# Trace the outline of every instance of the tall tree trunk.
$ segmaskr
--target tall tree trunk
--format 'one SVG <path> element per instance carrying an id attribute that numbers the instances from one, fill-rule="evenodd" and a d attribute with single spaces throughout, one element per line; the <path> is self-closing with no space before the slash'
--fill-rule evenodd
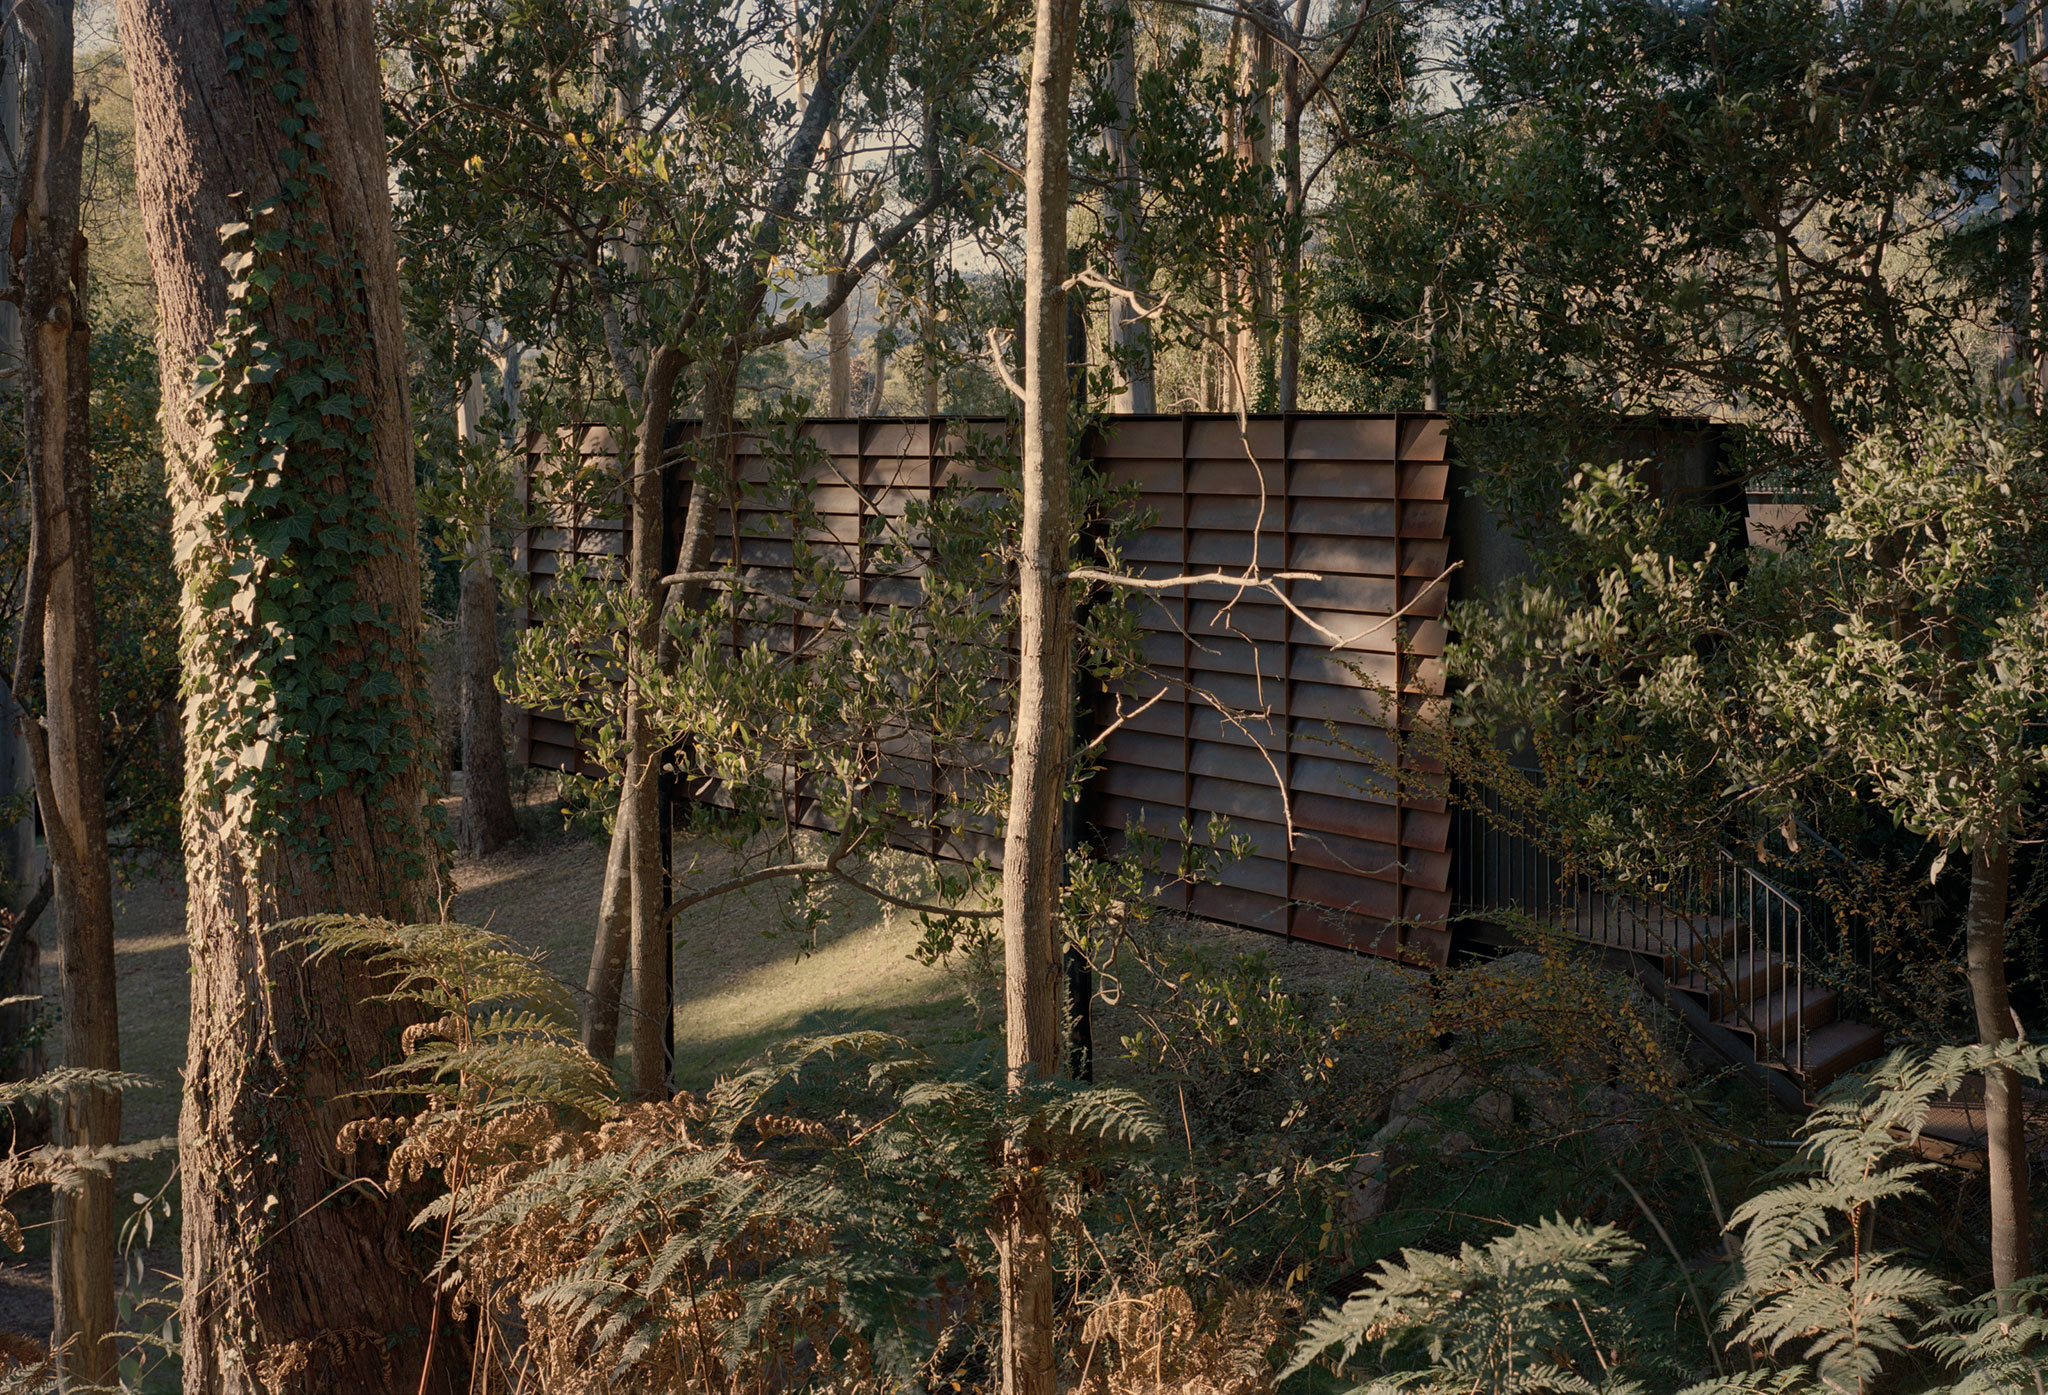
<path id="1" fill-rule="evenodd" d="M 1104 146 L 1114 184 L 1109 201 L 1110 233 L 1116 249 L 1117 279 L 1124 289 L 1143 294 L 1149 287 L 1136 246 L 1136 213 L 1142 190 L 1130 136 L 1136 101 L 1136 73 L 1133 18 L 1127 0 L 1116 0 L 1111 9 L 1112 39 L 1110 82 L 1117 115 L 1104 129 Z M 1130 301 L 1111 295 L 1108 314 L 1110 346 L 1128 359 L 1118 367 L 1122 385 L 1113 406 L 1117 412 L 1148 414 L 1157 411 L 1149 330 Z"/>
<path id="2" fill-rule="evenodd" d="M 666 949 L 669 931 L 665 915 L 659 797 L 662 748 L 640 688 L 628 671 L 624 728 L 625 762 L 619 820 L 630 829 L 630 942 L 633 973 L 632 1092 L 636 1099 L 665 1099 L 668 1089 L 671 1002 Z M 685 359 L 676 349 L 656 347 L 650 359 L 629 484 L 632 530 L 628 584 L 635 608 L 628 644 L 633 666 L 646 670 L 658 662 L 664 587 L 663 448 L 675 387 Z"/>
<path id="3" fill-rule="evenodd" d="M 462 849 L 474 857 L 491 854 L 516 839 L 520 832 L 510 793 L 503 732 L 503 706 L 496 679 L 500 666 L 498 627 L 498 584 L 492 569 L 492 531 L 489 521 L 479 520 L 467 542 L 460 580 L 458 631 L 460 678 L 459 712 L 464 778 L 458 830 Z M 480 374 L 474 374 L 458 409 L 458 431 L 464 443 L 473 447 L 483 442 L 484 393 Z"/>
<path id="4" fill-rule="evenodd" d="M 10 278 L 20 287 L 24 344 L 23 401 L 31 522 L 28 574 L 15 687 L 22 692 L 37 639 L 41 645 L 44 715 L 25 729 L 51 858 L 59 935 L 65 1064 L 116 1071 L 120 1064 L 92 567 L 89 343 L 85 242 L 79 225 L 87 110 L 73 95 L 71 0 L 37 0 L 16 11 L 32 42 L 22 160 L 12 194 L 18 250 Z M 54 1193 L 53 1291 L 60 1378 L 66 1389 L 111 1389 L 115 1378 L 113 1177 L 92 1172 Z M 57 1142 L 78 1148 L 110 1147 L 119 1141 L 121 1102 L 113 1091 L 79 1089 L 54 1107 Z"/>
<path id="5" fill-rule="evenodd" d="M 886 388 L 886 375 L 888 363 L 887 336 L 891 331 L 892 326 L 885 324 L 877 330 L 873 340 L 871 360 L 871 374 L 868 386 L 868 394 L 863 410 L 863 415 L 874 416 L 881 414 Z"/>
<path id="6" fill-rule="evenodd" d="M 2022 412 L 2029 409 L 2032 398 L 2029 390 L 2036 371 L 2028 361 L 2032 351 L 2031 327 L 2033 259 L 2030 249 L 2014 248 L 2013 266 L 2018 267 L 2007 287 L 2003 319 L 1998 338 L 1998 388 L 2009 404 Z M 2021 217 L 2033 205 L 2032 170 L 2024 141 L 2015 139 L 2002 151 L 1998 201 L 2002 218 L 2010 229 L 2026 225 Z M 2007 28 L 2008 56 L 2016 73 L 2028 74 L 2032 59 L 2032 6 L 2022 0 L 2008 0 L 2001 12 Z"/>
<path id="7" fill-rule="evenodd" d="M 1240 164 L 1248 171 L 1263 175 L 1273 164 L 1272 82 L 1275 48 L 1272 29 L 1279 23 L 1273 4 L 1254 4 L 1243 19 L 1246 30 L 1240 74 L 1243 124 L 1236 150 Z M 1252 237 L 1237 268 L 1239 317 L 1234 341 L 1234 368 L 1239 408 L 1249 411 L 1257 405 L 1261 367 L 1267 362 L 1272 316 L 1272 269 L 1262 228 L 1259 236 Z"/>
<path id="8" fill-rule="evenodd" d="M 937 283 L 937 262 L 942 239 L 936 234 L 926 239 L 928 252 L 923 270 L 924 290 L 920 314 L 920 331 L 923 367 L 923 414 L 928 417 L 938 414 L 941 384 L 937 350 L 940 331 L 936 305 Z M 923 169 L 927 190 L 936 185 L 940 177 L 938 146 L 937 112 L 931 94 L 925 93 L 923 114 Z"/>
<path id="9" fill-rule="evenodd" d="M 1285 197 L 1283 261 L 1280 283 L 1280 314 L 1276 406 L 1282 413 L 1297 410 L 1302 316 L 1300 299 L 1303 267 L 1305 196 L 1301 158 L 1301 126 L 1304 107 L 1301 58 L 1307 10 L 1306 0 L 1299 0 L 1289 27 L 1289 51 L 1282 61 L 1281 85 L 1282 117 L 1279 158 Z"/>
<path id="10" fill-rule="evenodd" d="M 850 297 L 832 310 L 827 321 L 828 367 L 828 411 L 831 416 L 844 417 L 852 414 L 852 364 L 853 330 Z M 836 121 L 828 130 L 826 148 L 826 171 L 838 197 L 844 200 L 847 190 L 847 175 Z"/>
<path id="11" fill-rule="evenodd" d="M 19 1000 L 0 1009 L 0 1050 L 14 1043 L 16 1048 L 0 1058 L 0 1080 L 30 1079 L 46 1067 L 45 1048 L 31 1030 L 41 1012 L 42 944 L 40 925 L 20 914 L 44 875 L 35 847 L 35 780 L 20 708 L 11 691 L 0 704 L 0 799 L 25 799 L 19 817 L 0 826 L 0 896 L 17 920 L 0 975 L 0 997 Z M 0 141 L 8 162 L 18 168 L 23 155 L 21 74 L 26 40 L 16 18 L 0 21 Z M 0 364 L 18 370 L 25 358 L 19 308 L 12 298 L 0 299 Z M 29 526 L 26 480 L 20 498 L 11 502 L 19 528 Z M 9 258 L 0 257 L 0 288 L 16 289 Z M 19 372 L 0 384 L 0 392 L 20 392 Z M 19 1132 L 32 1121 L 24 1110 L 10 1122 Z M 24 1141 L 40 1127 L 20 1134 Z"/>
<path id="12" fill-rule="evenodd" d="M 180 1136 L 184 1207 L 183 1367 L 186 1391 L 260 1395 L 466 1389 L 466 1361 L 444 1338 L 435 1368 L 421 1371 L 435 1297 L 409 1225 L 415 1200 L 385 1191 L 381 1152 L 342 1130 L 371 1111 L 349 1095 L 392 1057 L 405 1017 L 374 1000 L 384 981 L 359 959 L 313 957 L 293 917 L 345 911 L 414 922 L 434 913 L 442 858 L 425 813 L 433 772 L 419 656 L 419 572 L 406 367 L 371 7 L 348 0 L 297 0 L 275 12 L 192 0 L 119 0 L 119 20 L 134 86 L 137 182 L 160 309 L 164 409 L 187 655 L 185 846 L 193 1003 Z M 316 402 L 294 396 L 309 372 L 329 379 Z M 275 375 L 244 373 L 267 354 L 283 361 Z M 198 376 L 201 357 L 219 343 L 223 365 Z M 225 234 L 238 274 L 232 286 L 222 260 Z"/>
<path id="13" fill-rule="evenodd" d="M 1994 1283 L 2000 1290 L 2031 1274 L 2031 1220 L 2024 1109 L 2017 1074 L 2003 1069 L 1986 1073 L 1985 1105 L 1991 1214 L 1991 1243 Z M 1967 970 L 1980 1042 L 1991 1046 L 2016 1036 L 2006 977 L 2006 921 L 2010 874 L 2010 851 L 2002 847 L 1995 851 L 1979 850 L 1973 857 L 1967 920 Z"/>
<path id="14" fill-rule="evenodd" d="M 1240 218 L 1228 214 L 1218 222 L 1217 309 L 1212 333 L 1217 377 L 1214 402 L 1210 410 L 1229 411 L 1249 408 L 1239 395 L 1246 384 L 1237 369 L 1243 301 L 1245 297 L 1244 266 L 1236 248 Z M 1241 15 L 1232 22 L 1224 66 L 1234 85 L 1219 135 L 1220 152 L 1226 162 L 1242 164 L 1247 154 L 1243 105 L 1238 88 L 1243 65 L 1246 21 Z"/>
<path id="15" fill-rule="evenodd" d="M 1056 921 L 1063 850 L 1060 835 L 1066 767 L 1072 745 L 1069 435 L 1064 282 L 1067 274 L 1068 111 L 1079 0 L 1036 0 L 1025 164 L 1024 384 L 1019 582 L 1019 675 L 1003 865 L 1003 912 L 1007 1065 L 1013 1090 L 1058 1070 L 1060 973 Z M 1008 1148 L 1014 1200 L 1000 1240 L 1004 1395 L 1051 1395 L 1056 1386 L 1051 1210 L 1029 1138 Z"/>

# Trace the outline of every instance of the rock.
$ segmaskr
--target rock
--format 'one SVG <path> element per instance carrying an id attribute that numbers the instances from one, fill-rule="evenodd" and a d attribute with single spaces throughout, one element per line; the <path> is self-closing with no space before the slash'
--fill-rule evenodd
<path id="1" fill-rule="evenodd" d="M 1634 1100 L 1624 1092 L 1607 1085 L 1594 1085 L 1585 1091 L 1580 1102 L 1582 1110 L 1587 1114 L 1607 1116 L 1625 1114 L 1634 1108 Z"/>
<path id="2" fill-rule="evenodd" d="M 1385 1149 L 1376 1149 L 1361 1155 L 1354 1164 L 1346 1184 L 1345 1216 L 1348 1223 L 1356 1226 L 1376 1219 L 1386 1211 L 1388 1188 L 1386 1176 L 1387 1153 Z"/>
<path id="3" fill-rule="evenodd" d="M 1477 1141 L 1469 1132 L 1454 1129 L 1442 1135 L 1437 1141 L 1435 1147 L 1437 1153 L 1442 1157 L 1448 1159 L 1473 1150 L 1477 1147 Z"/>
<path id="4" fill-rule="evenodd" d="M 1504 1128 L 1513 1124 L 1515 1111 L 1513 1098 L 1504 1090 L 1491 1089 L 1481 1093 L 1470 1102 L 1468 1110 L 1473 1119 L 1496 1128 Z"/>
<path id="5" fill-rule="evenodd" d="M 1421 1131 L 1424 1126 L 1422 1121 L 1412 1115 L 1396 1113 L 1373 1135 L 1369 1148 L 1383 1152 L 1408 1134 Z"/>
<path id="6" fill-rule="evenodd" d="M 1390 1107 L 1390 1115 L 1397 1116 L 1412 1113 L 1415 1109 L 1464 1093 L 1469 1086 L 1469 1079 L 1464 1068 L 1450 1052 L 1444 1052 L 1418 1061 L 1404 1071 L 1400 1083 L 1396 1086 Z"/>
<path id="7" fill-rule="evenodd" d="M 1635 1107 L 1635 1101 L 1624 1092 L 1606 1085 L 1595 1085 L 1586 1091 L 1580 1101 L 1580 1109 L 1586 1116 L 1611 1118 L 1616 1121 L 1595 1127 L 1593 1137 L 1602 1150 L 1612 1156 L 1625 1151 L 1636 1141 L 1640 1131 L 1637 1123 L 1624 1117 Z"/>

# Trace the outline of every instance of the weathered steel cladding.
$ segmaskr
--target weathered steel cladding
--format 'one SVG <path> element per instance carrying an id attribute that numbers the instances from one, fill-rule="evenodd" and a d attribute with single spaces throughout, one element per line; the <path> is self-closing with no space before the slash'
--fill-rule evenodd
<path id="1" fill-rule="evenodd" d="M 1150 525 L 1122 549 L 1132 572 L 1154 578 L 1208 571 L 1311 574 L 1274 583 L 1292 608 L 1264 589 L 1219 582 L 1134 597 L 1149 675 L 1102 696 L 1094 721 L 1098 730 L 1123 719 L 1107 738 L 1088 817 L 1113 833 L 1134 825 L 1171 840 L 1186 826 L 1205 843 L 1212 818 L 1227 820 L 1231 837 L 1250 845 L 1247 856 L 1222 861 L 1211 883 L 1159 888 L 1161 901 L 1200 915 L 1321 942 L 1442 962 L 1449 951 L 1449 817 L 1442 800 L 1418 797 L 1400 776 L 1416 767 L 1391 734 L 1443 691 L 1447 456 L 1443 419 L 1432 415 L 1251 417 L 1243 429 L 1233 417 L 1114 418 L 1089 450 L 1109 479 L 1133 489 Z"/>
<path id="2" fill-rule="evenodd" d="M 572 567 L 623 581 L 628 537 L 626 526 L 616 514 L 600 506 L 563 503 L 545 489 L 539 492 L 548 499 L 544 521 L 529 526 L 514 537 L 513 568 L 526 577 L 529 600 L 544 597 L 556 576 Z M 534 712 L 515 706 L 511 708 L 515 758 L 531 766 L 600 775 L 579 739 L 576 728 L 558 713 Z M 535 507 L 535 476 L 543 471 L 562 468 L 560 458 L 541 451 L 539 439 L 529 436 L 525 469 L 514 480 L 515 501 L 523 510 Z M 577 462 L 616 470 L 612 434 L 600 425 L 575 428 Z M 516 629 L 532 624 L 531 606 L 517 610 L 511 618 Z"/>
<path id="3" fill-rule="evenodd" d="M 1309 573 L 1278 584 L 1294 610 L 1259 588 L 1217 583 L 1133 596 L 1150 675 L 1087 698 L 1082 739 L 1111 725 L 1084 813 L 1114 848 L 1132 825 L 1174 839 L 1186 823 L 1205 841 L 1212 818 L 1223 818 L 1250 854 L 1222 864 L 1212 885 L 1160 888 L 1161 902 L 1194 914 L 1315 941 L 1442 963 L 1449 950 L 1449 817 L 1441 801 L 1415 797 L 1396 773 L 1411 768 L 1389 731 L 1441 694 L 1447 469 L 1443 418 L 1423 413 L 1376 416 L 1263 416 L 1178 416 L 1114 418 L 1086 447 L 1110 479 L 1133 488 L 1148 525 L 1121 549 L 1129 572 L 1153 578 L 1212 571 Z M 819 519 L 809 541 L 838 557 L 852 598 L 868 604 L 909 604 L 918 593 L 915 565 L 880 571 L 872 543 L 942 481 L 994 489 L 996 476 L 962 458 L 967 437 L 1002 432 L 1001 420 L 815 420 L 803 428 L 827 460 L 809 497 Z M 933 763 L 908 743 L 890 757 L 886 780 L 921 822 L 898 841 L 943 856 L 1000 855 L 1000 827 L 964 813 L 958 793 L 991 767 Z M 519 563 L 541 585 L 572 556 L 614 566 L 625 550 L 617 521 L 560 517 L 522 540 Z M 719 519 L 718 561 L 736 558 L 765 582 L 790 568 L 790 540 L 775 536 L 777 515 L 740 507 L 736 554 L 731 512 Z M 521 719 L 521 752 L 534 764 L 562 768 L 580 758 L 571 728 L 537 714 Z M 737 462 L 742 479 L 765 482 L 770 470 L 757 442 L 742 442 Z M 803 616 L 761 634 L 784 652 L 802 642 Z M 586 458 L 606 455 L 610 440 L 594 431 L 581 444 Z M 793 788 L 788 812 L 808 823 L 812 804 Z M 1398 711 L 1388 711 L 1382 693 L 1399 693 Z"/>

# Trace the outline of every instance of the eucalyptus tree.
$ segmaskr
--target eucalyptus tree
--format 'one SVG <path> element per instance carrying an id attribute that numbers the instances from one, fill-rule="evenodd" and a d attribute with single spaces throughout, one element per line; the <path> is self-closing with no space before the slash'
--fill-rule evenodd
<path id="1" fill-rule="evenodd" d="M 1953 856 L 1970 867 L 1963 954 L 1979 1042 L 1993 1049 L 2025 1035 L 2010 1002 L 2006 958 L 2013 855 L 2048 777 L 2048 464 L 2041 435 L 2031 424 L 1937 415 L 1871 434 L 1846 459 L 1838 487 L 1840 501 L 1807 544 L 1767 560 L 1762 569 L 1781 594 L 1809 595 L 1817 613 L 1781 648 L 1758 651 L 1756 691 L 1776 727 L 1823 756 L 1806 778 L 1839 781 L 1851 796 L 1872 799 L 1937 849 L 1931 877 Z M 2002 1291 L 2033 1273 L 2026 1112 L 2015 1072 L 1993 1067 L 1984 1083 L 1993 1281 Z"/>
<path id="2" fill-rule="evenodd" d="M 1504 780 L 1520 819 L 1588 865 L 1654 890 L 1736 842 L 1810 822 L 1829 832 L 1887 813 L 1924 840 L 1928 857 L 1972 861 L 1954 968 L 1978 1009 L 1971 1030 L 1989 1045 L 2008 1037 L 2003 938 L 2014 827 L 2040 791 L 2039 725 L 2048 700 L 2037 673 L 2039 443 L 1997 377 L 2014 276 L 2034 258 L 2037 209 L 1999 209 L 1995 198 L 2011 151 L 2042 146 L 2030 76 L 2010 63 L 2006 20 L 1993 8 L 1911 3 L 1881 13 L 1810 3 L 1692 8 L 1557 2 L 1480 8 L 1453 53 L 1465 104 L 1412 123 L 1396 144 L 1404 159 L 1349 170 L 1341 221 L 1380 288 L 1431 287 L 1454 406 L 1542 410 L 1464 432 L 1477 483 L 1531 547 L 1535 572 L 1458 613 L 1450 667 L 1464 682 L 1445 741 L 1466 767 Z M 1616 466 L 1615 410 L 1709 412 L 1732 422 L 1727 474 L 1706 493 L 1664 483 L 1656 459 Z M 1992 1250 L 2000 1284 L 2027 1271 L 2025 1167 L 2009 1075 L 1992 1072 Z M 1745 487 L 1790 495 L 1809 511 L 1777 555 L 1738 547 L 1727 502 Z M 1523 783 L 1499 752 L 1519 741 L 1543 777 Z M 2020 324 L 2023 363 L 2039 344 L 2039 318 Z"/>
<path id="3" fill-rule="evenodd" d="M 184 817 L 192 1012 L 180 1134 L 185 1269 L 181 1329 L 188 1392 L 467 1389 L 465 1362 L 422 1352 L 437 1293 L 411 1261 L 408 1199 L 384 1188 L 374 1142 L 345 1132 L 365 1108 L 355 1091 L 386 1057 L 405 1021 L 360 957 L 315 958 L 290 921 L 312 912 L 355 912 L 413 923 L 437 908 L 442 848 L 427 811 L 432 772 L 419 656 L 420 584 L 406 362 L 374 37 L 367 7 L 324 0 L 267 0 L 230 10 L 165 0 L 122 0 L 118 12 L 135 95 L 137 181 L 161 317 L 163 412 L 181 583 L 187 767 Z"/>
<path id="4" fill-rule="evenodd" d="M 1077 225 L 1083 284 L 1107 297 L 1107 335 L 1117 411 L 1154 411 L 1163 381 L 1170 405 L 1233 410 L 1294 409 L 1298 404 L 1304 305 L 1322 269 L 1305 259 L 1327 205 L 1321 190 L 1339 155 L 1369 141 L 1356 116 L 1356 94 L 1390 71 L 1398 82 L 1411 8 L 1390 3 L 1322 5 L 1295 0 L 1291 3 L 1108 5 L 1084 13 L 1078 69 L 1086 85 L 1074 132 L 1076 185 L 1096 216 Z"/>
<path id="5" fill-rule="evenodd" d="M 1406 111 L 1396 126 L 1336 158 L 1342 186 L 1325 222 L 1363 293 L 1402 306 L 1419 349 L 1422 289 L 1430 289 L 1450 398 L 1461 409 L 1533 407 L 1725 413 L 1797 437 L 1796 451 L 1831 469 L 1867 425 L 1903 410 L 1923 387 L 1974 395 L 1985 383 L 2012 267 L 2030 258 L 2033 219 L 1995 216 L 2004 137 L 2033 130 L 2026 91 L 2005 57 L 2005 25 L 1996 8 L 1911 2 L 1876 13 L 1803 0 L 1760 7 L 1554 0 L 1531 6 L 1482 2 L 1446 32 L 1438 86 L 1456 99 Z M 1335 316 L 1325 360 L 1340 371 L 1384 325 Z"/>
<path id="6" fill-rule="evenodd" d="M 1018 668 L 1002 883 L 1006 1057 L 1013 1092 L 1057 1071 L 1060 950 L 1057 916 L 1064 851 L 1059 833 L 1073 743 L 1073 648 L 1069 388 L 1066 329 L 1069 110 L 1080 0 L 1037 0 L 1034 13 L 1025 151 L 1021 512 L 1018 551 Z M 1006 1145 L 1015 1196 L 999 1243 L 1005 1395 L 1050 1395 L 1056 1387 L 1051 1206 L 1032 1157 L 1037 1141 L 1028 1137 Z"/>

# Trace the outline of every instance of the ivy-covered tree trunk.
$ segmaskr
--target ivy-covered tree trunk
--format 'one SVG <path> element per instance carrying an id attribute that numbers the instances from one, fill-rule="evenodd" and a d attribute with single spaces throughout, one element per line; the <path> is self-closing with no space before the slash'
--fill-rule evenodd
<path id="1" fill-rule="evenodd" d="M 398 1052 L 402 1018 L 373 1000 L 380 983 L 360 961 L 314 958 L 289 920 L 313 912 L 354 912 L 414 921 L 434 911 L 442 851 L 426 812 L 433 776 L 418 649 L 420 584 L 406 372 L 371 7 L 349 0 L 119 0 L 119 19 L 135 96 L 137 182 L 160 311 L 165 432 L 184 607 L 187 862 L 192 1013 L 180 1134 L 184 1214 L 184 1389 L 238 1395 L 467 1389 L 468 1374 L 443 1322 L 435 1370 L 421 1373 L 434 1300 L 407 1198 L 386 1192 L 380 1151 L 343 1130 L 366 1112 L 346 1096 Z"/>
<path id="2" fill-rule="evenodd" d="M 1019 672 L 1002 879 L 1007 1063 L 1013 1090 L 1058 1069 L 1057 1007 L 1060 989 L 1056 918 L 1062 861 L 1061 812 L 1072 733 L 1068 370 L 1066 342 L 1068 111 L 1079 0 L 1037 0 L 1028 105 L 1025 177 L 1024 376 L 1021 533 L 1019 555 Z M 1004 1395 L 1050 1395 L 1056 1387 L 1051 1208 L 1031 1141 L 1009 1144 L 1005 1161 L 1010 1202 L 999 1244 Z"/>
<path id="3" fill-rule="evenodd" d="M 62 947 L 61 1000 L 65 1065 L 115 1071 L 120 1067 L 95 601 L 92 568 L 89 341 L 85 242 L 80 227 L 83 147 L 89 118 L 72 85 L 73 18 L 71 0 L 31 0 L 16 11 L 31 40 L 22 158 L 8 198 L 17 231 L 10 279 L 19 287 L 23 334 L 23 404 L 31 525 L 23 620 L 13 688 L 22 693 L 40 642 L 42 713 L 23 722 L 54 875 L 54 906 Z M 114 1178 L 89 1173 L 53 1196 L 52 1287 L 60 1376 L 67 1389 L 111 1388 L 115 1375 Z M 78 1148 L 109 1147 L 119 1142 L 121 1111 L 118 1093 L 79 1089 L 53 1108 L 57 1142 Z"/>

